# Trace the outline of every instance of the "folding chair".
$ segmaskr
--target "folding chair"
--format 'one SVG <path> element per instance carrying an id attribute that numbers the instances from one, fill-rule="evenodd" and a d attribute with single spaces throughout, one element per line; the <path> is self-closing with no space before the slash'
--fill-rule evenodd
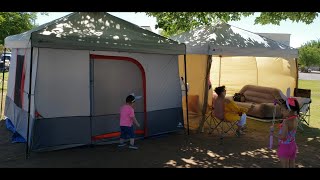
<path id="1" fill-rule="evenodd" d="M 302 125 L 303 124 L 307 124 L 305 125 L 309 126 L 310 116 L 310 110 L 311 98 L 310 101 L 302 104 L 300 107 L 299 119 L 298 126 L 303 132 L 304 130 L 304 129 Z"/>
<path id="2" fill-rule="evenodd" d="M 233 122 L 224 120 L 222 120 L 214 116 L 214 112 L 213 107 L 206 117 L 205 122 L 208 126 L 209 128 L 208 133 L 211 134 L 216 130 L 220 135 L 220 138 L 222 141 L 226 134 L 227 134 L 231 131 L 238 136 L 237 132 L 236 134 L 236 130 L 235 126 L 237 125 L 238 121 Z"/>
<path id="3" fill-rule="evenodd" d="M 299 119 L 298 126 L 303 132 L 304 130 L 304 129 L 302 125 L 305 124 L 308 126 L 309 126 L 310 116 L 310 110 L 311 98 L 310 100 L 311 94 L 311 90 L 309 89 L 301 89 L 295 88 L 294 91 L 294 95 L 297 99 L 299 103 L 300 107 Z"/>

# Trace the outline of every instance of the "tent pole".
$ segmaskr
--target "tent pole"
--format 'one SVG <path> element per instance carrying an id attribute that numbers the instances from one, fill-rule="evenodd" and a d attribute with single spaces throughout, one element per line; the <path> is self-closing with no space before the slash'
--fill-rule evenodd
<path id="1" fill-rule="evenodd" d="M 28 111 L 27 128 L 27 136 L 26 153 L 26 159 L 28 159 L 30 154 L 29 153 L 30 149 L 29 148 L 29 137 L 30 129 L 29 131 L 30 122 L 30 118 L 31 114 L 30 116 L 31 102 L 31 92 L 32 78 L 32 74 L 33 58 L 33 47 L 31 47 L 30 63 L 29 78 L 29 82 L 28 99 Z"/>
<path id="2" fill-rule="evenodd" d="M 219 65 L 219 85 L 217 86 L 220 86 L 221 80 L 221 60 L 222 56 L 220 54 L 219 56 L 220 60 Z"/>
<path id="3" fill-rule="evenodd" d="M 209 94 L 208 82 L 210 78 L 210 73 L 212 62 L 212 55 L 208 55 L 206 68 L 205 81 L 204 96 L 202 108 L 202 114 L 201 112 L 202 117 L 200 122 L 199 125 L 198 131 L 199 133 L 203 130 L 206 118 L 206 116 L 208 105 L 208 92 Z"/>
<path id="4" fill-rule="evenodd" d="M 90 78 L 90 137 L 91 141 L 90 142 L 90 146 L 93 146 L 92 135 L 92 121 L 93 113 L 93 109 L 94 93 L 93 95 L 94 91 L 94 85 L 93 87 L 94 79 L 94 61 L 92 57 L 91 58 L 91 54 L 89 58 L 90 60 L 90 65 L 89 63 L 90 69 L 90 74 L 89 72 Z"/>
<path id="5" fill-rule="evenodd" d="M 185 79 L 185 85 L 186 97 L 185 95 L 186 99 L 186 110 L 187 126 L 187 132 L 189 136 L 190 133 L 189 126 L 189 122 L 188 107 L 188 92 L 187 81 L 188 83 L 187 78 L 187 71 L 186 56 L 186 52 L 184 55 L 184 63 Z"/>
<path id="6" fill-rule="evenodd" d="M 298 58 L 294 58 L 296 67 L 296 88 L 298 88 L 298 83 L 299 75 L 298 62 Z"/>
<path id="7" fill-rule="evenodd" d="M 259 86 L 259 71 L 257 61 L 257 57 L 255 57 L 256 67 L 257 73 L 257 77 L 256 75 L 257 79 L 256 82 L 257 80 L 257 86 Z"/>
<path id="8" fill-rule="evenodd" d="M 3 62 L 3 66 L 2 73 L 3 71 L 2 76 L 3 74 L 2 79 L 2 87 L 1 102 L 1 106 L 0 117 L 2 117 L 2 113 L 3 103 L 3 98 L 4 84 L 4 80 L 5 66 L 5 62 L 6 48 L 4 48 L 4 54 L 3 58 L 4 56 Z"/>

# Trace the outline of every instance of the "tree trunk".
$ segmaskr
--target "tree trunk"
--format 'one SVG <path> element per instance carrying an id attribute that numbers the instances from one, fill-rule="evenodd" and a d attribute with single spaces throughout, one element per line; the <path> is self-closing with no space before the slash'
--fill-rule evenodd
<path id="1" fill-rule="evenodd" d="M 208 84 L 208 80 L 210 75 L 210 71 L 212 62 L 212 55 L 208 55 L 207 65 L 206 74 L 205 84 L 204 93 L 204 98 L 202 110 L 202 117 L 200 122 L 199 123 L 198 133 L 200 133 L 202 131 L 205 121 L 206 114 L 208 102 L 208 90 L 209 92 Z"/>

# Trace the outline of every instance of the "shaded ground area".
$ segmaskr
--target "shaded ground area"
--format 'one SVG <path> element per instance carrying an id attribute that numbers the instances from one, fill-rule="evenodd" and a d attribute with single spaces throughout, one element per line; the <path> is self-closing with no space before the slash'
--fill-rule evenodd
<path id="1" fill-rule="evenodd" d="M 11 132 L 6 130 L 4 121 L 0 121 L 0 167 L 85 167 L 182 167 L 265 167 L 279 167 L 279 163 L 277 158 L 275 149 L 271 151 L 266 148 L 269 142 L 269 128 L 270 124 L 252 120 L 248 120 L 248 131 L 246 135 L 239 138 L 231 134 L 224 138 L 223 144 L 220 144 L 219 136 L 216 134 L 208 135 L 207 133 L 197 134 L 192 129 L 189 137 L 183 132 L 165 135 L 155 138 L 150 138 L 137 141 L 137 145 L 141 148 L 139 150 L 119 149 L 115 144 L 111 145 L 103 145 L 91 147 L 82 147 L 56 151 L 37 153 L 31 153 L 30 159 L 25 160 L 25 144 L 11 144 Z M 320 133 L 319 129 L 306 128 L 304 133 L 298 132 L 297 139 L 299 150 L 297 161 L 297 167 L 320 167 Z M 198 120 L 190 118 L 190 126 L 195 125 Z"/>

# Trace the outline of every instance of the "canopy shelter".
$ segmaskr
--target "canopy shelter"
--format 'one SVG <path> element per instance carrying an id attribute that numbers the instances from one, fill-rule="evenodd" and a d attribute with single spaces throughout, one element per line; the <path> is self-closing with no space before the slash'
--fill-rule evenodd
<path id="1" fill-rule="evenodd" d="M 194 109 L 198 114 L 207 105 L 206 101 L 211 105 L 212 89 L 217 86 L 226 85 L 228 95 L 232 95 L 240 90 L 243 86 L 248 84 L 271 87 L 275 87 L 285 92 L 288 87 L 294 89 L 297 85 L 298 75 L 297 62 L 298 50 L 265 37 L 246 30 L 223 23 L 218 23 L 211 26 L 202 26 L 193 30 L 176 35 L 170 38 L 184 44 L 185 42 L 187 51 L 187 70 L 188 82 L 190 86 L 189 94 L 190 98 L 195 96 L 199 99 L 194 101 L 197 105 L 191 104 L 190 105 L 190 110 Z M 183 69 L 183 57 L 179 56 L 180 77 L 186 72 Z M 208 86 L 208 79 L 210 79 L 213 87 L 206 97 Z M 194 105 L 196 108 L 191 108 Z"/>

